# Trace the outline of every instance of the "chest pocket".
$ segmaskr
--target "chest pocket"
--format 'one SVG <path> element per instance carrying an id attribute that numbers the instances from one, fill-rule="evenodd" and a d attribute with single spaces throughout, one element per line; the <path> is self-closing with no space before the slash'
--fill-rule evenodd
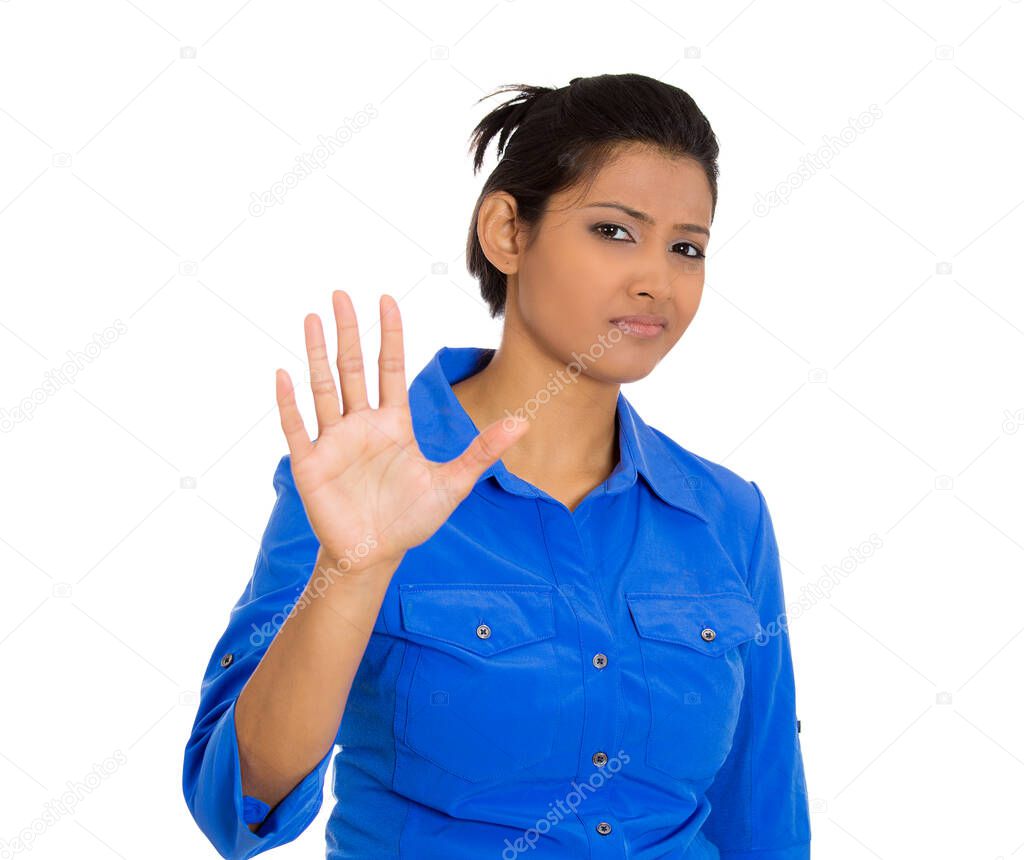
<path id="1" fill-rule="evenodd" d="M 536 584 L 451 584 L 409 583 L 399 586 L 402 634 L 413 646 L 406 679 L 399 693 L 405 700 L 396 726 L 400 740 L 415 754 L 450 773 L 473 782 L 509 776 L 530 768 L 551 755 L 561 713 L 554 644 L 555 622 L 552 586 Z"/>
<path id="2" fill-rule="evenodd" d="M 755 606 L 748 596 L 739 593 L 685 594 L 634 592 L 624 594 L 638 635 L 652 718 L 645 751 L 647 764 L 677 779 L 707 779 L 717 772 L 730 750 L 745 686 L 742 644 L 758 636 L 759 620 Z"/>

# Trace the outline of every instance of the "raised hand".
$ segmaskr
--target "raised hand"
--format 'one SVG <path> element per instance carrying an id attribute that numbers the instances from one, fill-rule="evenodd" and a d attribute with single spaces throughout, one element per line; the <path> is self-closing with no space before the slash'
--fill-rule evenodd
<path id="1" fill-rule="evenodd" d="M 398 561 L 407 550 L 422 543 L 437 531 L 472 488 L 479 476 L 525 433 L 529 422 L 501 419 L 484 428 L 460 456 L 445 464 L 426 460 L 416 443 L 408 404 L 402 326 L 397 303 L 385 293 L 380 299 L 381 343 L 379 358 L 379 406 L 375 409 L 368 404 L 361 348 L 355 311 L 348 293 L 337 289 L 332 296 L 338 341 L 337 362 L 341 391 L 340 399 L 329 364 L 321 321 L 315 313 L 305 316 L 305 336 L 318 429 L 317 439 L 311 442 L 297 407 L 290 378 L 282 368 L 277 371 L 276 388 L 281 424 L 289 447 L 293 477 L 311 526 L 329 560 L 366 556 L 367 561 Z"/>

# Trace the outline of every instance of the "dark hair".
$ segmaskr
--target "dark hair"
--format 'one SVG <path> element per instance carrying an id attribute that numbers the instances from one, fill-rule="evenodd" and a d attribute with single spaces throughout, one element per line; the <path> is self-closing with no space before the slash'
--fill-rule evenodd
<path id="1" fill-rule="evenodd" d="M 526 248 L 536 236 L 530 228 L 539 222 L 552 195 L 578 183 L 589 188 L 604 165 L 626 144 L 648 145 L 669 155 L 693 158 L 704 168 L 712 193 L 712 220 L 717 202 L 718 144 L 709 122 L 688 93 L 674 86 L 640 74 L 605 74 L 592 77 L 574 77 L 568 86 L 554 88 L 522 84 L 501 86 L 476 102 L 508 90 L 520 93 L 486 115 L 472 131 L 469 148 L 474 157 L 474 174 L 479 171 L 489 142 L 496 136 L 499 162 L 485 182 L 473 211 L 467 241 L 467 268 L 479 281 L 481 293 L 494 318 L 505 311 L 507 277 L 487 260 L 477 236 L 477 222 L 482 201 L 488 194 L 501 189 L 515 197 L 519 221 L 527 228 Z"/>

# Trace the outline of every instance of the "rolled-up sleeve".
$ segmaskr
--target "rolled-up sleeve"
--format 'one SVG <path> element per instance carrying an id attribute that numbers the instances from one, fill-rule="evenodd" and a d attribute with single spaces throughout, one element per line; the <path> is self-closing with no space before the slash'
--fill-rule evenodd
<path id="1" fill-rule="evenodd" d="M 808 860 L 810 856 L 810 828 L 808 800 L 795 706 L 795 686 L 778 548 L 772 522 L 761 489 L 751 481 L 760 510 L 748 572 L 748 587 L 757 607 L 761 626 L 758 637 L 748 643 L 744 660 L 745 686 L 738 723 L 731 751 L 707 793 L 712 808 L 702 832 L 718 847 L 722 860 Z"/>
<path id="2" fill-rule="evenodd" d="M 315 819 L 322 805 L 324 785 L 333 749 L 327 751 L 321 761 L 272 809 L 260 799 L 243 795 L 234 709 L 240 692 L 303 591 L 313 569 L 319 544 L 310 526 L 292 478 L 289 456 L 283 457 L 275 471 L 274 482 L 277 498 L 259 548 L 253 575 L 230 615 L 228 625 L 212 654 L 202 682 L 198 712 L 184 752 L 183 790 L 186 803 L 197 824 L 223 858 L 247 858 L 295 839 Z M 261 822 L 255 833 L 248 826 Z"/>

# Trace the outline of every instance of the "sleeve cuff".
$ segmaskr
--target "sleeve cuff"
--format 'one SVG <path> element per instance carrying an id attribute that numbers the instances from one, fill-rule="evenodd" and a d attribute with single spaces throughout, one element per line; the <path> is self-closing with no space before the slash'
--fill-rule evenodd
<path id="1" fill-rule="evenodd" d="M 257 798 L 246 795 L 243 798 L 244 806 L 243 804 L 244 821 L 248 825 L 261 823 L 267 816 L 270 810 L 270 806 Z"/>
<path id="2" fill-rule="evenodd" d="M 267 804 L 255 798 L 243 796 L 235 718 L 236 697 L 221 715 L 209 736 L 195 798 L 196 820 L 223 857 L 242 860 L 294 839 L 314 820 L 322 805 L 325 776 L 334 748 L 327 751 L 319 763 L 271 810 Z M 249 830 L 249 823 L 263 822 L 256 832 Z M 225 794 L 230 794 L 231 802 L 226 802 Z"/>

